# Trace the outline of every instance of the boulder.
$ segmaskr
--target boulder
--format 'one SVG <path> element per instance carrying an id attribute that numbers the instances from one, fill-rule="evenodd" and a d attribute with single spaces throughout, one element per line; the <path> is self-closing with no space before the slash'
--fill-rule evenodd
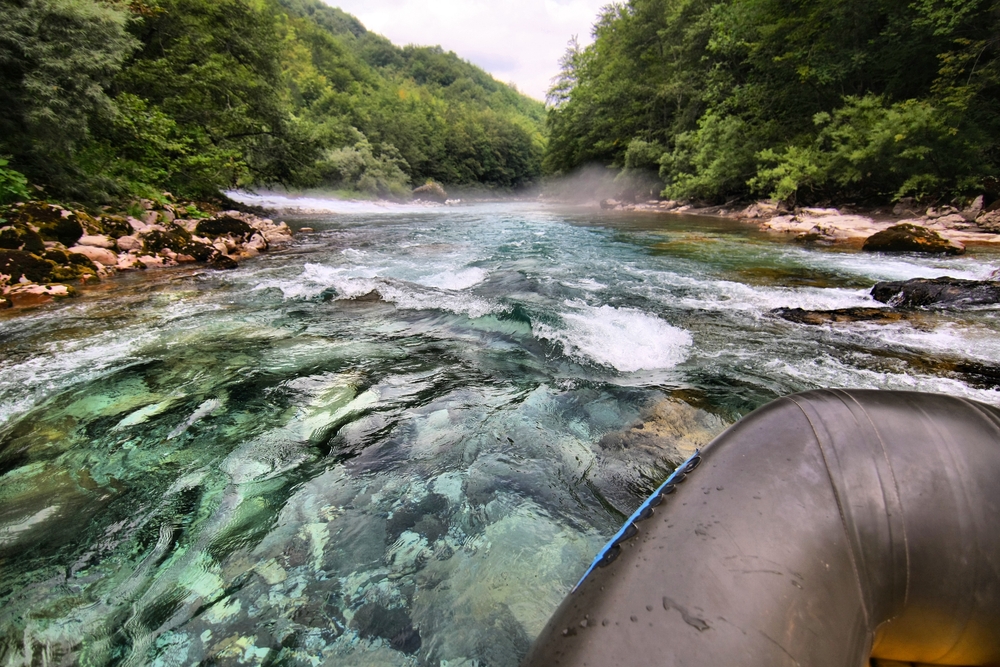
<path id="1" fill-rule="evenodd" d="M 44 242 L 41 236 L 26 225 L 20 224 L 0 227 L 0 248 L 11 250 L 21 250 L 29 252 L 38 253 L 43 252 L 45 248 Z"/>
<path id="2" fill-rule="evenodd" d="M 244 221 L 228 215 L 215 218 L 206 219 L 199 222 L 196 227 L 196 232 L 198 235 L 210 238 L 217 238 L 221 236 L 227 236 L 244 241 L 250 238 L 254 233 L 254 228 Z"/>
<path id="3" fill-rule="evenodd" d="M 212 262 L 212 267 L 221 270 L 229 270 L 238 268 L 238 263 L 228 256 L 219 254 Z"/>
<path id="4" fill-rule="evenodd" d="M 113 238 L 119 238 L 123 236 L 132 234 L 134 230 L 131 224 L 122 216 L 105 215 L 100 217 L 99 224 L 104 233 Z"/>
<path id="5" fill-rule="evenodd" d="M 144 243 L 136 236 L 130 235 L 126 235 L 117 239 L 117 245 L 118 249 L 124 252 L 140 249 Z"/>
<path id="6" fill-rule="evenodd" d="M 1000 233 L 1000 210 L 994 211 L 987 211 L 980 214 L 976 219 L 976 223 L 979 228 L 984 231 L 994 233 Z"/>
<path id="7" fill-rule="evenodd" d="M 448 200 L 448 195 L 441 185 L 432 181 L 413 190 L 412 194 L 415 199 L 420 199 L 444 203 Z"/>
<path id="8" fill-rule="evenodd" d="M 967 208 L 962 211 L 961 214 L 966 221 L 975 221 L 977 217 L 981 214 L 984 208 L 984 195 L 980 195 L 974 199 Z"/>
<path id="9" fill-rule="evenodd" d="M 3 296 L 0 296 L 0 310 L 8 309 L 13 307 L 13 304 L 10 300 Z"/>
<path id="10" fill-rule="evenodd" d="M 944 238 L 932 230 L 910 223 L 902 223 L 871 235 L 864 243 L 863 250 L 874 252 L 914 252 L 946 254 L 956 255 L 963 254 L 965 250 L 964 245 Z"/>
<path id="11" fill-rule="evenodd" d="M 937 279 L 914 279 L 906 281 L 887 281 L 877 283 L 870 293 L 875 300 L 896 307 L 908 308 L 927 307 L 941 308 L 986 305 L 1000 303 L 1000 281 L 978 281 L 958 279 L 945 276 Z"/>
<path id="12" fill-rule="evenodd" d="M 0 249 L 0 273 L 9 276 L 9 284 L 16 284 L 22 282 L 44 283 L 49 281 L 52 272 L 56 265 L 53 261 L 44 259 L 26 251 L 16 250 Z"/>
<path id="13" fill-rule="evenodd" d="M 105 266 L 115 266 L 118 262 L 118 258 L 117 254 L 108 249 L 91 246 L 76 245 L 68 249 L 72 253 L 77 253 L 86 257 L 93 262 L 97 262 Z"/>
<path id="14" fill-rule="evenodd" d="M 75 244 L 80 237 L 85 233 L 78 215 L 61 207 L 42 202 L 34 201 L 15 208 L 7 215 L 8 222 L 16 226 L 21 225 L 34 228 L 44 241 L 56 241 L 68 247 Z"/>
<path id="15" fill-rule="evenodd" d="M 115 240 L 104 235 L 84 235 L 77 241 L 77 245 L 84 246 L 88 246 L 108 249 L 112 249 L 116 247 Z"/>
<path id="16" fill-rule="evenodd" d="M 806 310 L 799 308 L 783 308 L 772 310 L 771 314 L 786 320 L 797 323 L 811 325 L 865 321 L 870 322 L 893 322 L 906 319 L 907 315 L 890 309 L 857 307 L 844 309 L 828 310 Z"/>

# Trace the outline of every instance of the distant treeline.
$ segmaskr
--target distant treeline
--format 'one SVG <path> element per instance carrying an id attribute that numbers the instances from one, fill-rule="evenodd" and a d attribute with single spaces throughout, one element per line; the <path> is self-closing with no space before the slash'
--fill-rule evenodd
<path id="1" fill-rule="evenodd" d="M 365 29 L 353 16 L 313 0 L 3 0 L 0 13 L 0 198 L 14 199 L 32 184 L 44 186 L 47 196 L 97 202 L 129 198 L 167 190 L 184 197 L 208 196 L 226 188 L 267 184 L 358 190 L 381 196 L 402 194 L 431 178 L 446 184 L 475 184 L 496 188 L 515 188 L 539 177 L 544 144 L 544 107 L 441 48 L 399 47 Z"/>
<path id="2" fill-rule="evenodd" d="M 549 144 L 545 159 L 546 171 L 565 174 L 591 162 L 624 168 L 619 179 L 642 195 L 661 191 L 667 197 L 719 202 L 737 197 L 770 196 L 798 203 L 845 199 L 874 201 L 905 197 L 967 196 L 986 190 L 996 196 L 1000 146 L 1000 4 L 998 0 L 631 0 L 606 6 L 594 28 L 596 41 L 583 50 L 572 44 L 564 59 L 561 77 L 550 92 Z"/>

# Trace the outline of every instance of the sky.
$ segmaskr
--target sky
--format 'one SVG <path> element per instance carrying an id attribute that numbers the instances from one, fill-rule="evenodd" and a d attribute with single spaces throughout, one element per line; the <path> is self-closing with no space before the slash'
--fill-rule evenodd
<path id="1" fill-rule="evenodd" d="M 591 43 L 591 31 L 599 10 L 608 0 L 324 0 L 355 16 L 370 30 L 383 35 L 399 46 L 414 44 L 425 46 L 439 45 L 482 68 L 504 83 L 514 83 L 519 91 L 542 101 L 553 77 L 559 72 L 559 62 L 571 37 L 577 36 L 582 46 Z"/>

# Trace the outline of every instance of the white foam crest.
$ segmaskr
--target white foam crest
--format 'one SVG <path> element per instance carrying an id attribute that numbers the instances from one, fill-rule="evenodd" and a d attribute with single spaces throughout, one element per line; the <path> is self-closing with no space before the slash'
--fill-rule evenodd
<path id="1" fill-rule="evenodd" d="M 882 340 L 882 344 L 895 344 L 933 354 L 951 357 L 956 356 L 993 363 L 1000 363 L 1000 341 L 996 336 L 996 332 L 985 327 L 967 324 L 946 323 L 933 329 L 925 330 L 906 325 L 895 327 L 880 327 L 874 331 Z"/>
<path id="2" fill-rule="evenodd" d="M 438 209 L 438 205 L 420 203 L 404 204 L 382 200 L 373 201 L 353 200 L 345 200 L 315 196 L 272 193 L 250 193 L 238 191 L 226 193 L 233 199 L 242 203 L 286 212 L 303 213 L 352 214 L 394 214 L 424 211 L 432 207 Z"/>
<path id="3" fill-rule="evenodd" d="M 573 303 L 569 303 L 573 310 L 562 314 L 563 328 L 557 328 L 541 323 L 532 324 L 533 336 L 561 343 L 567 355 L 588 360 L 626 373 L 631 372 L 672 368 L 685 360 L 693 341 L 689 332 L 669 324 L 660 318 L 640 310 L 608 306 L 594 307 Z"/>
<path id="4" fill-rule="evenodd" d="M 402 309 L 421 310 L 443 310 L 467 316 L 474 319 L 506 310 L 497 302 L 447 289 L 425 288 L 421 285 L 377 276 L 379 269 L 372 268 L 361 270 L 350 268 L 339 268 L 307 263 L 299 277 L 291 281 L 283 280 L 264 281 L 253 289 L 280 288 L 286 299 L 315 298 L 332 287 L 340 298 L 351 299 L 377 291 L 384 301 L 391 303 Z M 455 283 L 467 282 L 480 277 L 479 271 L 483 271 L 481 279 L 485 279 L 486 272 L 480 269 L 469 269 L 475 273 L 455 278 Z"/>
<path id="5" fill-rule="evenodd" d="M 878 307 L 883 306 L 871 298 L 868 289 L 821 288 L 813 287 L 790 288 L 753 286 L 729 281 L 715 281 L 698 285 L 700 294 L 676 299 L 667 295 L 653 295 L 670 304 L 679 304 L 692 310 L 737 311 L 765 313 L 777 308 L 800 308 L 808 310 L 832 310 L 857 307 Z"/>
<path id="6" fill-rule="evenodd" d="M 1000 391 L 993 389 L 976 389 L 954 378 L 908 373 L 888 373 L 848 366 L 831 357 L 825 355 L 819 358 L 792 363 L 784 360 L 774 360 L 767 364 L 768 371 L 772 376 L 791 378 L 807 386 L 819 388 L 828 387 L 837 387 L 857 389 L 905 390 L 960 396 L 994 405 L 1000 405 Z"/>
<path id="7" fill-rule="evenodd" d="M 456 291 L 467 289 L 484 281 L 489 274 L 486 270 L 476 267 L 470 267 L 465 269 L 455 270 L 447 270 L 416 281 L 427 286 Z"/>
<path id="8" fill-rule="evenodd" d="M 973 280 L 985 280 L 998 268 L 996 264 L 986 263 L 973 258 L 943 258 L 930 256 L 922 257 L 903 255 L 898 256 L 874 255 L 867 253 L 811 253 L 803 258 L 803 262 L 810 266 L 831 270 L 839 274 L 849 274 L 868 277 L 874 281 L 887 280 L 907 280 L 921 278 L 936 278 L 947 275 L 955 278 Z"/>

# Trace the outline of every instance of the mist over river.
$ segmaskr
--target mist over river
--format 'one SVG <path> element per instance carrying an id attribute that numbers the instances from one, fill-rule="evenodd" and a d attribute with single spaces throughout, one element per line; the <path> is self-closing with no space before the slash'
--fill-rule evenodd
<path id="1" fill-rule="evenodd" d="M 439 207 L 314 201 L 298 202 L 319 212 L 286 218 L 293 229 L 315 229 L 229 272 L 183 268 L 123 276 L 83 290 L 81 296 L 23 313 L 0 312 L 0 665 L 432 665 L 436 667 L 513 667 L 602 544 L 678 462 L 744 414 L 781 395 L 817 387 L 912 389 L 964 396 L 1000 406 L 1000 322 L 996 308 L 921 313 L 905 321 L 808 326 L 775 318 L 774 308 L 882 307 L 867 294 L 877 280 L 943 276 L 984 280 L 1000 266 L 1000 254 L 975 248 L 961 258 L 885 256 L 793 244 L 725 219 L 619 213 L 510 202 Z"/>

